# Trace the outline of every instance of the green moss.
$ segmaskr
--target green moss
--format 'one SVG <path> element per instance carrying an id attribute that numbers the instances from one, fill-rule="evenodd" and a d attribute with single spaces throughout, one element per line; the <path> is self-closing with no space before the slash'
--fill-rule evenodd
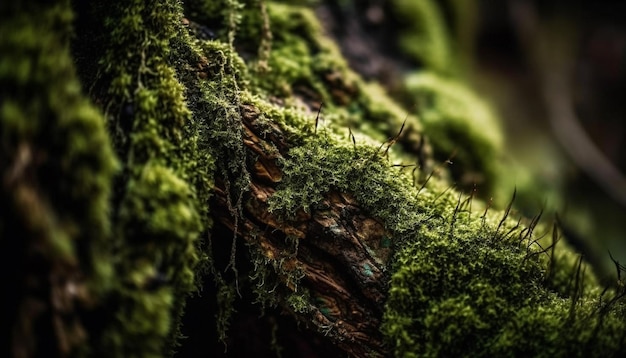
<path id="1" fill-rule="evenodd" d="M 149 4 L 139 1 L 106 3 L 95 6 L 93 22 L 102 25 L 94 30 L 93 39 L 99 41 L 102 51 L 95 77 L 89 77 L 93 91 L 107 113 L 116 149 L 123 162 L 124 170 L 117 187 L 116 205 L 117 276 L 134 278 L 132 282 L 120 284 L 116 296 L 121 314 L 115 315 L 104 335 L 104 349 L 119 355 L 163 355 L 172 348 L 178 335 L 178 323 L 188 294 L 196 289 L 196 274 L 203 256 L 199 251 L 199 234 L 210 225 L 207 203 L 212 185 L 214 160 L 203 139 L 208 123 L 198 104 L 202 99 L 188 101 L 184 96 L 199 95 L 198 88 L 191 85 L 198 82 L 197 65 L 201 57 L 182 23 L 182 10 L 179 1 L 163 1 Z M 154 272 L 146 274 L 144 262 L 150 262 Z M 189 80 L 189 86 L 183 86 L 179 78 Z M 83 61 L 84 68 L 89 69 L 88 61 Z"/>
<path id="2" fill-rule="evenodd" d="M 291 111 L 299 108 L 313 116 L 315 110 L 322 106 L 319 127 L 332 123 L 338 126 L 327 126 L 329 130 L 342 131 L 350 127 L 354 133 L 362 133 L 381 142 L 395 136 L 406 121 L 405 128 L 398 144 L 405 150 L 397 151 L 399 161 L 414 163 L 419 161 L 422 170 L 429 170 L 431 166 L 428 145 L 423 145 L 422 127 L 418 119 L 403 108 L 389 97 L 381 86 L 375 83 L 367 83 L 349 68 L 339 49 L 324 32 L 312 10 L 305 6 L 288 4 L 280 2 L 267 2 L 268 19 L 272 32 L 272 44 L 268 60 L 268 67 L 264 73 L 253 73 L 251 79 L 251 91 L 263 98 L 278 98 L 283 106 Z"/>
<path id="3" fill-rule="evenodd" d="M 526 227 L 518 225 L 510 218 L 501 219 L 503 212 L 485 210 L 485 215 L 480 215 L 484 205 L 476 201 L 472 213 L 469 199 L 444 187 L 437 180 L 424 189 L 413 188 L 409 177 L 393 171 L 375 146 L 355 145 L 347 138 L 326 131 L 301 138 L 300 145 L 293 147 L 282 162 L 283 177 L 279 189 L 270 199 L 270 210 L 286 220 L 293 219 L 298 211 L 324 210 L 321 206 L 324 196 L 333 191 L 353 194 L 361 206 L 374 216 L 383 219 L 388 230 L 393 234 L 392 243 L 397 252 L 388 269 L 393 273 L 382 329 L 397 356 L 453 356 L 464 355 L 491 356 L 499 354 L 546 355 L 558 352 L 565 355 L 583 352 L 598 352 L 615 354 L 623 349 L 624 327 L 623 302 L 601 310 L 599 299 L 600 289 L 593 276 L 578 264 L 575 255 L 558 245 L 551 254 L 543 249 L 549 246 L 537 237 L 545 229 L 529 222 Z M 519 332 L 534 331 L 528 338 L 520 338 Z"/>
<path id="4" fill-rule="evenodd" d="M 520 250 L 515 237 L 503 237 L 492 230 L 481 231 L 479 226 L 470 222 L 458 222 L 453 232 L 449 231 L 449 219 L 434 220 L 416 234 L 414 240 L 397 252 L 383 329 L 395 348 L 395 356 L 449 356 L 461 355 L 484 356 L 516 355 L 531 356 L 576 356 L 593 352 L 594 356 L 615 355 L 625 348 L 619 344 L 624 338 L 622 304 L 603 317 L 599 312 L 597 288 L 581 297 L 579 292 L 573 292 L 574 277 L 570 276 L 569 285 L 563 285 L 562 294 L 558 294 L 545 285 L 545 268 L 540 260 L 530 259 L 524 245 Z"/>
<path id="5" fill-rule="evenodd" d="M 581 352 L 598 352 L 615 354 L 623 349 L 624 327 L 623 302 L 603 314 L 599 312 L 599 288 L 590 275 L 581 271 L 562 247 L 557 247 L 551 262 L 538 245 L 532 243 L 536 237 L 522 227 L 516 228 L 512 220 L 499 221 L 500 212 L 488 212 L 485 218 L 459 207 L 460 197 L 451 191 L 441 195 L 424 188 L 418 197 L 416 188 L 411 188 L 406 177 L 393 175 L 386 163 L 377 155 L 374 147 L 353 147 L 344 141 L 320 135 L 291 150 L 287 159 L 282 163 L 284 176 L 280 189 L 271 199 L 271 210 L 282 214 L 288 219 L 299 210 L 319 210 L 324 195 L 332 191 L 353 193 L 361 205 L 373 215 L 382 218 L 394 236 L 395 257 L 389 269 L 393 272 L 383 330 L 397 356 L 450 356 L 466 355 L 489 356 L 518 352 L 523 355 L 577 354 Z M 555 274 L 550 277 L 546 271 L 550 261 Z M 519 332 L 534 331 L 525 338 Z M 566 282 L 554 277 L 569 277 Z"/>
<path id="6" fill-rule="evenodd" d="M 2 259 L 16 268 L 4 283 L 6 304 L 3 326 L 12 333 L 7 352 L 23 352 L 28 355 L 62 354 L 80 355 L 88 350 L 88 339 L 85 332 L 100 325 L 87 315 L 79 316 L 79 312 L 92 312 L 103 303 L 103 297 L 112 287 L 109 208 L 110 185 L 117 165 L 101 115 L 83 95 L 70 57 L 69 44 L 73 15 L 68 1 L 53 2 L 25 1 L 19 3 L 3 2 L 0 6 L 0 136 L 0 174 L 3 178 L 0 187 L 0 231 Z M 65 337 L 62 347 L 47 342 L 56 342 L 59 337 Z"/>
<path id="7" fill-rule="evenodd" d="M 328 104 L 333 103 L 331 94 L 324 84 L 324 75 L 336 70 L 345 70 L 346 65 L 341 56 L 331 56 L 340 54 L 331 42 L 323 40 L 322 30 L 312 10 L 303 7 L 273 2 L 268 2 L 267 11 L 273 35 L 272 40 L 272 47 L 269 55 L 267 72 L 262 76 L 256 76 L 255 86 L 266 91 L 270 94 L 279 96 L 290 101 L 294 101 L 293 95 L 301 88 L 311 93 L 304 94 L 310 100 L 324 102 Z"/>
<path id="8" fill-rule="evenodd" d="M 421 73 L 407 76 L 406 81 L 406 89 L 416 100 L 419 114 L 424 126 L 424 130 L 432 142 L 437 157 L 442 160 L 454 154 L 453 164 L 451 170 L 457 183 L 463 187 L 471 189 L 474 184 L 478 185 L 484 197 L 488 197 L 492 192 L 494 186 L 497 182 L 500 171 L 500 154 L 503 148 L 503 138 L 497 119 L 488 105 L 472 91 L 457 81 L 443 78 L 432 73 Z"/>
<path id="9" fill-rule="evenodd" d="M 394 0 L 390 2 L 392 17 L 398 21 L 400 28 L 399 35 L 397 42 L 403 53 L 428 70 L 440 73 L 452 73 L 457 72 L 453 58 L 445 23 L 439 7 L 435 1 L 429 0 Z"/>
<path id="10" fill-rule="evenodd" d="M 576 257 L 559 245 L 551 256 L 533 241 L 538 234 L 448 188 L 446 183 L 434 177 L 424 188 L 413 187 L 413 178 L 393 168 L 379 144 L 396 135 L 407 117 L 404 154 L 390 153 L 392 161 L 401 158 L 413 163 L 421 154 L 406 154 L 421 142 L 418 118 L 404 114 L 379 86 L 366 84 L 348 68 L 335 45 L 325 36 L 311 9 L 269 1 L 186 1 L 189 17 L 217 28 L 217 35 L 209 39 L 190 23 L 185 28 L 180 2 L 162 0 L 150 5 L 138 1 L 120 1 L 97 6 L 94 41 L 105 51 L 100 59 L 83 68 L 85 81 L 103 107 L 123 170 L 114 189 L 115 273 L 119 277 L 107 296 L 112 312 L 101 343 L 94 346 L 114 356 L 161 356 L 168 353 L 178 335 L 178 320 L 188 293 L 194 290 L 201 254 L 198 237 L 210 224 L 208 203 L 214 173 L 222 179 L 236 227 L 250 179 L 246 167 L 248 156 L 243 145 L 242 110 L 247 104 L 259 110 L 258 124 L 280 125 L 292 148 L 280 162 L 284 174 L 278 190 L 270 200 L 270 210 L 284 220 L 291 220 L 300 211 L 324 210 L 321 204 L 329 192 L 351 193 L 367 213 L 384 221 L 395 257 L 385 265 L 392 279 L 382 328 L 388 344 L 396 355 L 572 355 L 587 351 L 607 355 L 624 352 L 624 303 L 607 303 L 622 291 L 609 291 L 600 301 L 601 290 Z M 2 101 L 3 141 L 9 144 L 11 158 L 19 157 L 21 138 L 28 143 L 53 141 L 62 171 L 59 179 L 42 184 L 51 197 L 50 208 L 69 196 L 72 208 L 63 223 L 49 231 L 56 251 L 71 261 L 72 243 L 83 221 L 94 225 L 84 231 L 101 239 L 107 234 L 106 199 L 113 165 L 112 154 L 93 145 L 107 148 L 99 117 L 82 102 L 63 102 L 68 97 L 80 97 L 78 87 L 48 74 L 54 66 L 72 69 L 68 55 L 61 56 L 32 76 L 32 68 L 39 68 L 24 58 L 0 60 L 0 79 L 24 91 L 8 91 Z M 408 79 L 406 88 L 419 99 L 420 113 L 438 151 L 446 156 L 458 147 L 458 173 L 478 172 L 491 184 L 501 142 L 493 116 L 477 96 L 453 80 L 426 73 Z M 299 267 L 286 265 L 297 251 L 297 240 L 287 240 L 281 256 L 263 251 L 261 243 L 251 240 L 247 250 L 255 267 L 251 281 L 262 307 L 278 304 L 303 315 L 325 311 L 325 304 L 297 286 L 303 274 Z M 448 72 L 451 62 L 443 25 L 433 2 L 393 2 L 421 36 L 416 42 L 409 35 L 400 38 L 413 58 L 435 72 Z M 224 339 L 236 295 L 235 284 L 226 280 L 212 261 L 209 266 L 218 287 L 218 333 Z M 0 40 L 7 53 L 60 40 L 47 34 L 52 26 Z M 64 117 L 71 105 L 82 103 L 75 122 Z M 50 117 L 61 119 L 50 127 L 26 118 Z M 23 18 L 17 28 L 36 29 L 31 23 L 47 23 Z M 39 93 L 39 86 L 55 84 L 34 100 L 23 93 Z M 316 127 L 314 109 L 324 102 L 321 122 Z M 54 225 L 37 211 L 27 219 Z M 58 143 L 41 133 L 61 131 Z M 67 26 L 67 8 L 50 18 L 63 18 Z M 348 128 L 359 126 L 360 135 L 348 136 Z M 235 270 L 235 238 L 230 263 Z"/>

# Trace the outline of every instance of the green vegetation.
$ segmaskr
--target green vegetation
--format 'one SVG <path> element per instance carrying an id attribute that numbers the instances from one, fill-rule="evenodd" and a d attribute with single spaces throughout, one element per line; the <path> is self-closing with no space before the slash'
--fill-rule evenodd
<path id="1" fill-rule="evenodd" d="M 377 84 L 366 82 L 350 69 L 331 39 L 325 35 L 311 8 L 274 1 L 190 1 L 160 0 L 149 4 L 137 0 L 106 2 L 78 12 L 94 29 L 77 32 L 70 52 L 72 13 L 68 0 L 49 6 L 30 1 L 31 8 L 3 4 L 0 26 L 0 101 L 3 179 L 0 232 L 4 242 L 19 234 L 30 242 L 2 244 L 29 260 L 42 260 L 54 274 L 87 290 L 85 296 L 71 299 L 106 317 L 63 327 L 69 337 L 90 337 L 72 342 L 67 350 L 77 355 L 156 357 L 170 354 L 180 341 L 180 322 L 188 296 L 197 290 L 202 273 L 209 271 L 218 289 L 218 338 L 225 338 L 237 291 L 236 238 L 233 234 L 230 262 L 232 281 L 215 264 L 211 240 L 201 241 L 213 225 L 209 203 L 213 186 L 223 185 L 236 231 L 251 179 L 247 169 L 249 156 L 243 144 L 242 105 L 259 109 L 259 122 L 279 126 L 291 148 L 279 162 L 283 177 L 270 201 L 269 211 L 288 223 L 299 211 L 318 211 L 325 196 L 334 191 L 351 194 L 368 214 L 383 221 L 395 253 L 390 263 L 372 254 L 391 277 L 382 330 L 390 350 L 398 357 L 429 356 L 616 356 L 626 350 L 626 310 L 623 281 L 604 291 L 589 268 L 559 240 L 558 228 L 539 223 L 539 218 L 518 222 L 509 207 L 502 212 L 453 187 L 443 167 L 401 171 L 394 163 L 424 163 L 423 153 L 413 151 L 427 135 L 439 157 L 457 152 L 451 177 L 462 185 L 465 174 L 482 183 L 485 197 L 499 181 L 498 156 L 502 141 L 495 116 L 481 98 L 454 76 L 451 50 L 434 1 L 393 1 L 405 25 L 399 44 L 423 66 L 407 76 L 404 91 L 418 103 L 418 113 L 408 113 Z M 245 249 L 254 269 L 247 279 L 262 309 L 282 303 L 296 313 L 306 314 L 315 303 L 306 290 L 294 289 L 303 275 L 300 267 L 285 269 L 282 264 L 287 257 L 268 257 L 251 239 Z M 33 259 L 23 245 L 43 247 Z M 34 292 L 14 293 L 18 305 Z M 288 237 L 290 250 L 297 251 L 297 239 Z M 18 316 L 16 325 L 26 325 L 27 316 Z M 83 97 L 87 91 L 100 112 Z M 322 106 L 321 121 L 317 124 L 315 111 Z M 28 272 L 23 275 L 46 276 L 46 272 Z M 74 65 L 83 83 L 81 90 Z"/>

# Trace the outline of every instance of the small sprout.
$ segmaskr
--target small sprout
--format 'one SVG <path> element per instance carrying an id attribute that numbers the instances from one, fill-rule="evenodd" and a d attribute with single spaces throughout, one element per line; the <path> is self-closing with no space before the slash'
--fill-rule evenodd
<path id="1" fill-rule="evenodd" d="M 472 207 L 473 199 L 475 196 L 477 192 L 476 182 L 473 185 L 473 188 L 470 194 L 466 200 L 462 203 L 462 207 L 463 206 L 467 205 L 470 216 L 471 216 L 472 211 Z"/>
<path id="2" fill-rule="evenodd" d="M 421 169 L 421 166 L 419 165 L 415 165 L 415 166 L 411 173 L 412 182 L 412 186 L 415 187 L 416 183 L 416 181 L 415 172 L 419 169 Z"/>
<path id="3" fill-rule="evenodd" d="M 608 251 L 610 258 L 613 262 L 615 265 L 617 273 L 617 279 L 618 285 L 622 286 L 624 285 L 621 279 L 621 273 L 622 271 L 626 271 L 626 266 L 625 266 L 621 264 L 615 259 L 613 257 L 610 251 Z"/>
<path id="4" fill-rule="evenodd" d="M 544 208 L 542 207 L 538 215 L 534 216 L 531 221 L 527 228 L 526 233 L 521 239 L 518 245 L 519 247 L 524 240 L 529 239 L 529 241 L 532 237 L 533 232 L 535 228 L 538 224 L 543 214 Z M 527 246 L 533 245 L 531 244 L 535 242 L 530 241 L 532 242 Z M 536 242 L 538 239 L 534 241 Z"/>
<path id="5" fill-rule="evenodd" d="M 555 220 L 553 224 L 552 235 L 552 242 L 550 246 L 549 246 L 551 253 L 550 251 L 550 256 L 548 270 L 548 275 L 546 275 L 546 278 L 551 278 L 554 273 L 555 264 L 556 264 L 554 256 L 555 252 L 555 248 L 560 239 L 560 235 L 558 233 L 558 215 L 556 215 Z"/>
<path id="6" fill-rule="evenodd" d="M 439 170 L 445 165 L 451 165 L 453 164 L 452 160 L 453 158 L 456 154 L 456 149 L 447 160 L 437 166 L 429 175 L 419 189 L 417 193 L 417 196 L 424 189 L 427 184 L 434 174 L 438 173 Z"/>
<path id="7" fill-rule="evenodd" d="M 548 274 L 546 275 L 546 279 L 550 278 L 553 272 L 555 262 L 554 261 L 554 249 L 560 238 L 558 234 L 558 229 L 555 222 L 552 229 L 552 241 L 550 245 L 545 248 L 542 247 L 537 241 L 543 238 L 548 232 L 532 242 L 541 248 L 541 250 L 530 253 L 527 252 L 527 257 L 524 258 L 526 259 L 536 255 L 537 256 L 546 253 L 550 250 L 551 252 L 549 256 Z"/>
<path id="8" fill-rule="evenodd" d="M 399 131 L 396 136 L 395 136 L 390 140 L 386 149 L 383 155 L 386 156 L 388 155 L 388 152 L 392 145 L 394 145 L 397 141 L 401 135 L 405 127 L 407 119 L 408 119 L 408 115 L 406 116 L 404 120 Z"/>
<path id="9" fill-rule="evenodd" d="M 489 200 L 487 203 L 487 205 L 483 214 L 481 217 L 482 221 L 482 225 L 485 226 L 486 223 L 486 219 L 488 211 L 491 207 L 493 202 L 493 198 L 491 196 Z"/>
<path id="10" fill-rule="evenodd" d="M 459 211 L 461 204 L 462 192 L 459 192 L 457 203 L 455 209 L 454 209 L 452 217 L 450 221 L 450 236 L 454 235 L 453 234 L 454 225 L 456 221 L 456 217 Z"/>
<path id="11" fill-rule="evenodd" d="M 356 140 L 354 135 L 351 129 L 351 127 L 348 127 L 349 133 L 349 137 L 352 141 L 353 145 L 353 147 L 356 154 Z"/>
<path id="12" fill-rule="evenodd" d="M 320 102 L 320 105 L 318 109 L 315 121 L 315 127 L 314 132 L 316 135 L 319 122 L 320 114 L 323 106 L 323 102 Z"/>
<path id="13" fill-rule="evenodd" d="M 517 222 L 515 226 L 508 231 L 502 238 L 503 240 L 507 238 L 515 231 L 519 228 L 521 223 L 522 217 L 520 217 Z"/>
<path id="14" fill-rule="evenodd" d="M 493 241 L 498 234 L 500 229 L 508 217 L 516 196 L 517 189 L 515 187 L 511 200 L 507 206 L 504 214 L 496 229 L 492 238 Z M 489 205 L 485 211 L 485 215 L 486 217 L 487 210 L 489 207 Z M 489 204 L 490 206 L 491 204 L 491 198 Z"/>
<path id="15" fill-rule="evenodd" d="M 574 286 L 572 289 L 572 299 L 569 314 L 569 318 L 572 319 L 574 318 L 576 305 L 583 294 L 584 288 L 583 284 L 584 276 L 581 280 L 581 269 L 583 262 L 583 255 L 581 254 L 578 259 L 576 265 L 576 273 L 574 277 Z M 584 275 L 584 270 L 582 272 Z"/>

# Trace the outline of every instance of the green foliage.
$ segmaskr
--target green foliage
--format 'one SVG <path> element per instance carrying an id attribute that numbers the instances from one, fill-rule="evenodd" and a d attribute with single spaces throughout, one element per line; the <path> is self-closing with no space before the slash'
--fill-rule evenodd
<path id="1" fill-rule="evenodd" d="M 453 225 L 449 217 L 431 220 L 416 233 L 414 239 L 397 252 L 383 329 L 394 348 L 396 356 L 499 356 L 503 355 L 526 356 L 616 356 L 624 353 L 624 308 L 622 303 L 603 312 L 596 283 L 585 283 L 585 275 L 562 270 L 563 274 L 571 275 L 568 284 L 561 287 L 561 293 L 554 292 L 547 283 L 544 262 L 528 252 L 526 241 L 519 245 L 518 235 L 504 235 L 490 227 L 483 227 L 478 218 L 473 220 L 458 218 Z M 584 295 L 578 289 L 582 287 L 588 288 Z"/>
<path id="2" fill-rule="evenodd" d="M 388 219 L 388 224 L 399 235 L 422 222 L 426 217 L 419 202 L 406 200 L 408 186 L 403 176 L 390 173 L 389 165 L 381 159 L 382 152 L 372 146 L 360 144 L 356 146 L 344 140 L 340 142 L 335 138 L 323 134 L 317 137 L 313 136 L 302 146 L 292 148 L 287 159 L 282 162 L 283 178 L 280 188 L 270 199 L 270 210 L 288 219 L 292 218 L 299 209 L 309 212 L 315 209 L 320 209 L 319 204 L 327 193 L 334 191 L 353 193 L 357 198 L 358 202 L 375 216 Z"/>
<path id="3" fill-rule="evenodd" d="M 413 188 L 409 177 L 395 171 L 383 157 L 384 149 L 362 136 L 356 143 L 338 127 L 346 124 L 341 118 L 345 115 L 338 99 L 330 93 L 334 86 L 323 81 L 323 74 L 341 67 L 341 62 L 316 68 L 314 57 L 333 49 L 322 45 L 315 22 L 299 20 L 307 18 L 295 7 L 270 5 L 269 12 L 275 33 L 269 71 L 278 66 L 281 72 L 275 72 L 260 86 L 262 90 L 286 99 L 286 108 L 268 104 L 259 97 L 243 96 L 261 110 L 261 119 L 281 125 L 294 145 L 281 163 L 283 176 L 279 189 L 270 199 L 270 210 L 285 220 L 294 219 L 298 211 L 322 210 L 323 197 L 333 191 L 351 193 L 370 214 L 384 220 L 397 253 L 389 269 L 393 274 L 383 330 L 397 356 L 426 355 L 460 355 L 577 353 L 592 350 L 606 354 L 619 352 L 623 345 L 623 305 L 601 306 L 597 284 L 588 272 L 579 272 L 576 257 L 561 245 L 550 253 L 542 248 L 548 245 L 533 234 L 536 223 L 523 227 L 476 202 L 472 213 L 472 200 L 446 188 L 444 183 L 435 180 L 424 188 Z M 407 78 L 407 91 L 417 96 L 421 117 L 438 150 L 451 152 L 458 148 L 457 166 L 465 173 L 472 171 L 483 174 L 488 185 L 493 185 L 497 172 L 497 156 L 502 144 L 496 120 L 488 107 L 471 91 L 454 80 L 426 74 Z M 331 101 L 324 114 L 331 122 L 315 129 L 312 115 L 298 114 L 294 83 L 302 83 L 316 91 L 319 99 Z M 356 93 L 347 97 L 347 106 L 366 124 L 369 116 L 383 118 L 384 114 L 375 114 L 385 96 L 362 90 L 368 87 L 355 80 Z M 262 256 L 257 269 L 273 264 Z M 367 133 L 376 136 L 386 131 L 380 127 Z M 268 272 L 258 281 L 267 284 L 272 274 Z M 519 332 L 533 331 L 527 338 L 520 338 Z M 476 212 L 485 208 L 484 217 Z M 302 296 L 292 296 L 298 303 Z M 349 70 L 339 69 L 345 75 Z"/>
<path id="4" fill-rule="evenodd" d="M 322 124 L 331 123 L 338 125 L 329 128 L 352 128 L 355 133 L 361 133 L 378 141 L 384 141 L 390 137 L 395 136 L 406 121 L 406 127 L 399 144 L 407 149 L 402 154 L 402 160 L 409 162 L 416 162 L 420 153 L 416 153 L 417 148 L 426 147 L 422 145 L 422 126 L 418 119 L 389 97 L 383 88 L 377 83 L 367 83 L 349 68 L 338 47 L 325 34 L 313 11 L 305 6 L 288 4 L 283 2 L 267 1 L 268 20 L 272 31 L 271 50 L 267 61 L 268 67 L 264 72 L 252 73 L 251 84 L 254 92 L 264 98 L 279 97 L 284 104 L 285 110 L 309 109 L 305 106 L 321 107 Z M 425 170 L 429 163 L 422 163 Z"/>
<path id="5" fill-rule="evenodd" d="M 69 26 L 72 16 L 67 3 L 63 2 L 55 6 L 36 6 L 30 11 L 3 12 L 0 47 L 3 54 L 0 64 L 0 89 L 2 93 L 0 105 L 3 169 L 8 185 L 22 187 L 31 194 L 24 192 L 20 195 L 33 195 L 30 205 L 43 205 L 50 216 L 42 219 L 50 222 L 41 225 L 53 225 L 68 233 L 67 239 L 75 243 L 49 242 L 55 246 L 69 248 L 68 255 L 85 254 L 84 270 L 93 265 L 104 264 L 91 261 L 96 253 L 107 241 L 110 230 L 107 218 L 109 189 L 111 179 L 117 164 L 108 141 L 108 136 L 102 124 L 102 117 L 82 95 L 69 54 Z M 84 246 L 89 238 L 94 247 Z"/>
<path id="6" fill-rule="evenodd" d="M 282 162 L 283 182 L 270 201 L 270 209 L 288 220 L 299 211 L 323 210 L 320 204 L 327 193 L 335 191 L 352 193 L 360 204 L 374 216 L 382 218 L 393 235 L 396 252 L 393 263 L 388 269 L 393 273 L 383 329 L 396 356 L 490 356 L 506 354 L 538 356 L 592 354 L 599 356 L 616 355 L 624 350 L 624 303 L 609 305 L 600 301 L 600 290 L 595 281 L 563 246 L 556 246 L 552 255 L 538 244 L 531 225 L 524 228 L 507 218 L 500 220 L 502 213 L 485 211 L 485 217 L 469 210 L 471 201 L 460 194 L 435 187 L 420 189 L 411 187 L 407 176 L 394 174 L 375 147 L 363 145 L 354 146 L 346 140 L 323 133 L 308 137 L 303 145 L 291 149 L 288 158 Z"/>

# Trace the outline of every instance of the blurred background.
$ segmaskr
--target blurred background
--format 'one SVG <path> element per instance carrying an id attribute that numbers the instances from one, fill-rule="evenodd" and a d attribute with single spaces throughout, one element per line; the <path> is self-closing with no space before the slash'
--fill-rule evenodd
<path id="1" fill-rule="evenodd" d="M 392 94 L 407 73 L 423 70 L 453 77 L 468 85 L 493 108 L 505 134 L 504 147 L 500 156 L 503 170 L 493 195 L 495 205 L 507 205 L 513 191 L 517 187 L 516 210 L 529 218 L 544 209 L 544 218 L 559 217 L 565 235 L 572 246 L 586 257 L 606 279 L 614 280 L 616 271 L 609 254 L 623 264 L 626 259 L 626 1 L 500 0 L 345 0 L 318 2 L 317 14 L 326 28 L 336 39 L 353 68 L 366 78 L 384 83 Z M 423 42 L 428 48 L 411 49 L 409 45 Z M 446 62 L 446 56 L 454 59 Z"/>
<path id="2" fill-rule="evenodd" d="M 491 100 L 503 121 L 509 155 L 509 164 L 530 176 L 529 180 L 536 189 L 522 199 L 522 209 L 532 216 L 532 211 L 543 205 L 561 217 L 568 241 L 610 276 L 615 276 L 615 266 L 608 253 L 623 264 L 626 260 L 626 1 L 595 1 L 517 0 L 497 1 L 481 0 L 476 2 L 476 13 L 468 16 L 475 21 L 473 41 L 466 45 L 470 77 L 476 89 Z M 512 177 L 512 181 L 525 179 Z"/>

